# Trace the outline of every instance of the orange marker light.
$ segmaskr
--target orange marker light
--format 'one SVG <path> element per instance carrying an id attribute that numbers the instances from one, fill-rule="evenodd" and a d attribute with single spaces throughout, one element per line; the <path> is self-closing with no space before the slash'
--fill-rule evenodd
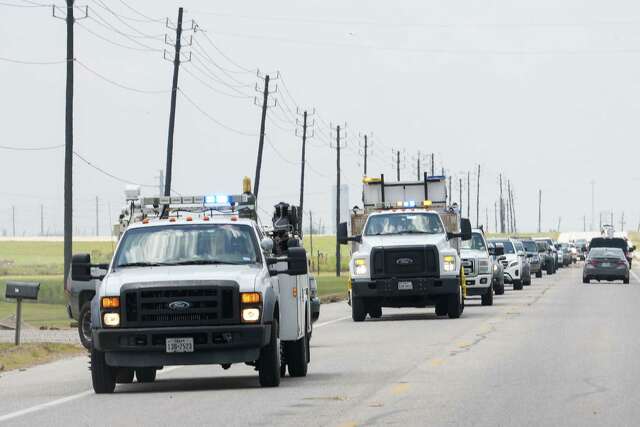
<path id="1" fill-rule="evenodd" d="M 231 219 L 231 221 L 237 221 L 238 219 L 238 217 L 237 216 L 233 216 L 229 219 Z"/>
<path id="2" fill-rule="evenodd" d="M 260 303 L 261 299 L 261 294 L 256 292 L 248 292 L 246 293 L 241 293 L 241 302 L 244 304 L 255 304 Z"/>
<path id="3" fill-rule="evenodd" d="M 210 218 L 207 216 L 203 216 L 202 219 L 204 221 L 209 221 Z"/>
<path id="4" fill-rule="evenodd" d="M 187 216 L 186 219 L 186 221 L 191 221 L 193 220 L 192 216 Z"/>
<path id="5" fill-rule="evenodd" d="M 101 304 L 102 308 L 111 309 L 116 309 L 120 307 L 120 301 L 119 297 L 103 297 L 101 301 Z"/>
<path id="6" fill-rule="evenodd" d="M 149 223 L 149 219 L 147 218 L 145 218 L 142 222 L 143 224 L 147 224 Z"/>
<path id="7" fill-rule="evenodd" d="M 176 218 L 174 217 L 172 217 L 168 219 L 170 220 L 168 221 L 172 222 L 176 222 Z"/>

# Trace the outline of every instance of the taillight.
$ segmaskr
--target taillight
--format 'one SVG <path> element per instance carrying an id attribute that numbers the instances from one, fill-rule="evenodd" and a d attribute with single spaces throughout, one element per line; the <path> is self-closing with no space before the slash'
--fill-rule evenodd
<path id="1" fill-rule="evenodd" d="M 628 263 L 624 260 L 618 260 L 617 263 L 617 265 L 622 266 L 626 265 Z"/>
<path id="2" fill-rule="evenodd" d="M 592 259 L 588 261 L 588 264 L 593 266 L 597 266 L 599 263 L 599 261 Z"/>

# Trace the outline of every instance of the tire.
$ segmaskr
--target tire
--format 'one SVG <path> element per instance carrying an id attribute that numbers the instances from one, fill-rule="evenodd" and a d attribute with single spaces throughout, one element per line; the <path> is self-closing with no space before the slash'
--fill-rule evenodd
<path id="1" fill-rule="evenodd" d="M 133 368 L 118 368 L 116 372 L 116 380 L 115 378 L 116 383 L 127 384 L 131 384 L 133 381 L 135 372 Z"/>
<path id="2" fill-rule="evenodd" d="M 93 389 L 98 394 L 114 393 L 116 382 L 116 369 L 106 364 L 105 353 L 92 348 L 90 351 L 90 365 Z"/>
<path id="3" fill-rule="evenodd" d="M 373 318 L 377 319 L 382 317 L 382 310 L 381 306 L 377 305 L 372 308 L 368 312 L 370 317 Z"/>
<path id="4" fill-rule="evenodd" d="M 274 319 L 271 326 L 271 335 L 269 344 L 260 350 L 260 358 L 258 362 L 259 378 L 260 385 L 263 387 L 277 387 L 280 383 L 280 367 L 281 369 L 280 358 L 281 354 L 279 334 L 278 320 Z"/>
<path id="5" fill-rule="evenodd" d="M 494 293 L 493 286 L 490 286 L 487 292 L 481 296 L 481 305 L 484 306 L 492 306 L 493 304 L 493 297 Z"/>
<path id="6" fill-rule="evenodd" d="M 623 279 L 623 284 L 628 284 L 630 283 L 630 279 L 627 277 Z"/>
<path id="7" fill-rule="evenodd" d="M 462 296 L 461 288 L 458 288 L 458 290 L 455 294 L 451 294 L 447 296 L 448 309 L 447 310 L 448 317 L 451 319 L 456 319 L 460 317 L 464 309 L 464 299 Z"/>
<path id="8" fill-rule="evenodd" d="M 361 298 L 352 297 L 351 305 L 352 311 L 352 318 L 354 322 L 361 322 L 365 320 L 367 314 L 365 305 L 365 301 Z"/>
<path id="9" fill-rule="evenodd" d="M 78 322 L 78 332 L 81 343 L 87 350 L 90 350 L 92 345 L 91 326 L 91 318 L 90 301 L 86 301 L 83 305 L 80 311 Z"/>
<path id="10" fill-rule="evenodd" d="M 448 302 L 447 298 L 441 298 L 436 302 L 435 307 L 435 314 L 438 316 L 446 316 L 448 313 Z"/>
<path id="11" fill-rule="evenodd" d="M 498 285 L 494 285 L 494 289 L 495 295 L 504 295 L 505 290 L 504 285 L 504 283 Z"/>
<path id="12" fill-rule="evenodd" d="M 522 290 L 523 288 L 523 282 L 520 280 L 514 280 L 513 283 L 513 289 L 516 290 Z"/>
<path id="13" fill-rule="evenodd" d="M 306 333 L 303 337 L 296 341 L 285 342 L 284 344 L 285 356 L 289 374 L 292 377 L 304 377 L 307 375 L 308 363 L 308 350 L 307 352 L 308 338 Z"/>
<path id="14" fill-rule="evenodd" d="M 535 277 L 538 278 L 542 278 L 543 275 L 542 270 L 540 270 L 536 272 Z"/>
<path id="15" fill-rule="evenodd" d="M 142 383 L 152 383 L 155 381 L 157 372 L 156 368 L 150 367 L 140 368 L 135 369 L 135 373 L 137 382 Z"/>
<path id="16" fill-rule="evenodd" d="M 591 280 L 589 280 L 591 279 L 587 277 L 583 277 L 583 283 L 585 284 L 589 284 Z"/>

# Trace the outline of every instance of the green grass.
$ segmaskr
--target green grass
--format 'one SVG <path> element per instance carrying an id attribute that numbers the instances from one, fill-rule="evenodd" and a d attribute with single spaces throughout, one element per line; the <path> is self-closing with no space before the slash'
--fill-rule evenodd
<path id="1" fill-rule="evenodd" d="M 318 252 L 320 252 L 320 272 L 335 272 L 336 246 L 335 248 L 336 241 L 335 236 L 313 236 L 313 257 L 312 262 L 315 272 L 317 268 L 318 256 Z M 348 270 L 349 261 L 351 253 L 351 245 L 341 245 L 341 267 L 343 271 Z M 304 236 L 304 246 L 307 251 L 310 251 L 310 240 L 308 236 Z"/>
<path id="2" fill-rule="evenodd" d="M 0 276 L 13 275 L 30 275 L 63 274 L 63 242 L 11 241 L 1 241 L 0 246 Z M 73 253 L 90 253 L 92 257 L 92 262 L 98 263 L 103 262 L 109 262 L 114 249 L 114 242 L 76 242 L 73 246 Z"/>
<path id="3" fill-rule="evenodd" d="M 79 355 L 87 352 L 84 348 L 77 345 L 54 343 L 31 343 L 23 344 L 17 347 L 12 344 L 4 343 L 0 343 L 0 372 L 24 368 L 48 362 L 72 355 Z"/>
<path id="4" fill-rule="evenodd" d="M 340 277 L 336 277 L 334 273 L 321 273 L 320 276 L 316 276 L 316 280 L 318 285 L 318 295 L 323 301 L 328 300 L 342 299 L 342 298 L 346 297 L 348 286 L 348 273 L 343 273 Z"/>
<path id="5" fill-rule="evenodd" d="M 22 307 L 22 320 L 30 325 L 38 328 L 42 327 L 51 328 L 69 328 L 72 321 L 68 318 L 65 305 L 61 304 L 48 304 L 23 302 Z M 16 303 L 11 301 L 7 302 L 0 301 L 0 320 L 4 319 L 16 313 Z"/>

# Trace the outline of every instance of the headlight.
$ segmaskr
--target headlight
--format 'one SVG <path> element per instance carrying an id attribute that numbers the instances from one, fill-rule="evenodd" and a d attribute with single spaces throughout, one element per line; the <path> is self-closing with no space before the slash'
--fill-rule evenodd
<path id="1" fill-rule="evenodd" d="M 511 267 L 516 267 L 518 265 L 518 261 L 515 261 L 511 263 L 510 266 Z"/>
<path id="2" fill-rule="evenodd" d="M 258 321 L 260 317 L 260 310 L 257 308 L 247 308 L 242 310 L 242 321 L 250 323 L 254 323 Z"/>
<path id="3" fill-rule="evenodd" d="M 105 326 L 112 327 L 118 327 L 120 324 L 120 317 L 119 313 L 108 312 L 103 314 L 103 323 Z"/>
<path id="4" fill-rule="evenodd" d="M 358 258 L 354 260 L 354 274 L 357 275 L 366 275 L 368 271 L 368 269 L 366 263 L 366 259 L 362 258 Z"/>
<path id="5" fill-rule="evenodd" d="M 487 260 L 480 260 L 479 263 L 479 270 L 480 274 L 485 274 L 490 272 L 490 268 L 489 261 Z"/>
<path id="6" fill-rule="evenodd" d="M 444 267 L 444 271 L 447 272 L 454 272 L 456 267 L 456 264 L 455 257 L 451 255 L 448 255 L 443 257 Z"/>
<path id="7" fill-rule="evenodd" d="M 493 266 L 493 271 L 496 272 L 498 271 L 498 267 L 495 263 Z"/>

